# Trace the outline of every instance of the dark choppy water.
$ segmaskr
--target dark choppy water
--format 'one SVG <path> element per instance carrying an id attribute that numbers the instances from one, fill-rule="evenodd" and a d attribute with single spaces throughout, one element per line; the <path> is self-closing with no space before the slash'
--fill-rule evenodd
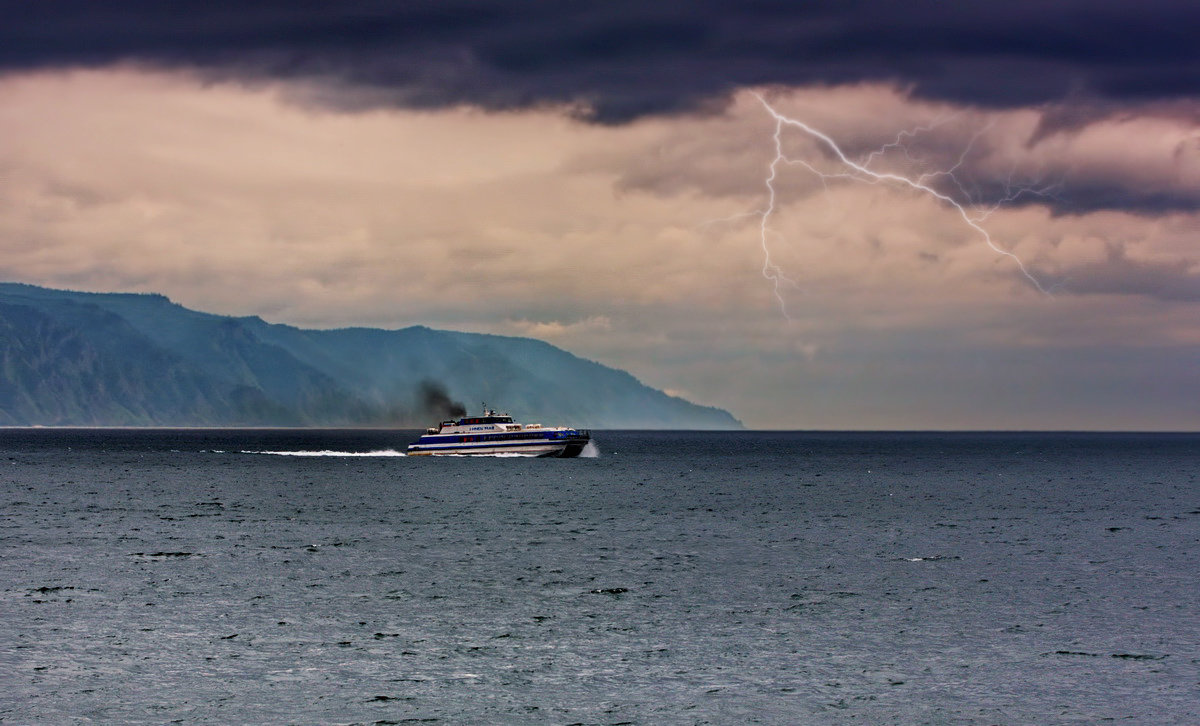
<path id="1" fill-rule="evenodd" d="M 401 451 L 411 436 L 391 432 L 121 431 L 2 430 L 0 442 L 0 720 L 6 723 L 392 723 L 501 724 L 980 723 L 1200 723 L 1200 436 L 959 434 L 599 433 L 599 458 L 563 460 L 281 456 L 240 451 Z"/>

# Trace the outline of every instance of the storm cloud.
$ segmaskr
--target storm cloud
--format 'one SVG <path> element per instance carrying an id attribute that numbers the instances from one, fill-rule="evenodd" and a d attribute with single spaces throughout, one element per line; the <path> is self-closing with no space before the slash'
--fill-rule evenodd
<path id="1" fill-rule="evenodd" d="M 754 2 L 616 0 L 599 4 L 444 0 L 398 3 L 376 0 L 302 5 L 284 0 L 182 0 L 178 2 L 65 0 L 51 3 L 4 2 L 0 38 L 0 67 L 9 70 L 99 66 L 119 63 L 193 69 L 219 77 L 252 81 L 274 78 L 312 81 L 308 101 L 354 108 L 381 106 L 428 108 L 466 104 L 491 109 L 515 109 L 548 104 L 572 106 L 580 116 L 602 123 L 620 123 L 642 116 L 720 107 L 734 90 L 743 86 L 885 83 L 908 89 L 914 97 L 994 108 L 1011 108 L 1073 99 L 1092 113 L 1110 113 L 1113 102 L 1142 104 L 1193 98 L 1200 85 L 1200 43 L 1195 42 L 1200 6 L 1176 0 L 1152 0 L 1136 4 L 1082 0 L 1048 3 L 1028 0 L 1000 3 L 898 3 L 882 0 L 799 2 L 758 0 Z"/>

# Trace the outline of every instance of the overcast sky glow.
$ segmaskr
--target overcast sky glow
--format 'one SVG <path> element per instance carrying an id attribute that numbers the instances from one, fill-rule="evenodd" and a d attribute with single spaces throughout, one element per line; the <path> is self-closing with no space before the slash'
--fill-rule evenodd
<path id="1" fill-rule="evenodd" d="M 8 19 L 0 30 L 0 279 L 83 290 L 160 292 L 189 307 L 305 326 L 429 326 L 538 337 L 701 403 L 725 407 L 750 426 L 775 428 L 1200 429 L 1200 45 L 1193 41 L 1200 13 L 1190 2 L 926 5 L 912 13 L 893 3 L 611 3 L 536 11 L 528 3 L 338 3 L 317 11 L 287 2 L 0 2 Z M 760 232 L 776 126 L 756 92 L 780 112 L 827 133 L 853 160 L 879 172 L 919 178 L 967 205 L 1000 249 L 1011 251 L 1052 294 L 1040 293 L 1010 257 L 994 252 L 949 204 L 910 188 L 835 177 L 839 160 L 810 135 L 784 134 L 783 151 L 796 163 L 779 165 L 768 235 L 771 262 L 794 283 L 780 286 L 786 317 L 764 272 Z"/>

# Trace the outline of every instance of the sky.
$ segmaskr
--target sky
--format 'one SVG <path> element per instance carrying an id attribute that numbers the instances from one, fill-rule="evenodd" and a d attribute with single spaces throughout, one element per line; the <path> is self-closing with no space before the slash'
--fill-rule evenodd
<path id="1" fill-rule="evenodd" d="M 695 402 L 726 408 L 751 428 L 1200 430 L 1200 42 L 1200 7 L 1192 2 L 627 2 L 388 2 L 0 0 L 0 266 L 0 279 L 76 290 L 162 293 L 187 307 L 307 327 L 431 327 L 539 338 Z"/>

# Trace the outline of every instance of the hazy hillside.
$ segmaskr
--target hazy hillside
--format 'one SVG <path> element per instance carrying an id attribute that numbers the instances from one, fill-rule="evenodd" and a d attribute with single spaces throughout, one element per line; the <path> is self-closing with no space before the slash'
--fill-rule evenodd
<path id="1" fill-rule="evenodd" d="M 419 326 L 398 330 L 363 329 L 311 330 L 267 323 L 259 318 L 232 318 L 189 310 L 159 295 L 78 293 L 0 282 L 0 425 L 332 425 L 423 426 L 448 413 L 459 400 L 475 411 L 483 400 L 524 420 L 607 428 L 740 428 L 740 423 L 723 410 L 699 406 L 643 385 L 627 373 L 582 359 L 539 340 L 441 331 Z"/>

